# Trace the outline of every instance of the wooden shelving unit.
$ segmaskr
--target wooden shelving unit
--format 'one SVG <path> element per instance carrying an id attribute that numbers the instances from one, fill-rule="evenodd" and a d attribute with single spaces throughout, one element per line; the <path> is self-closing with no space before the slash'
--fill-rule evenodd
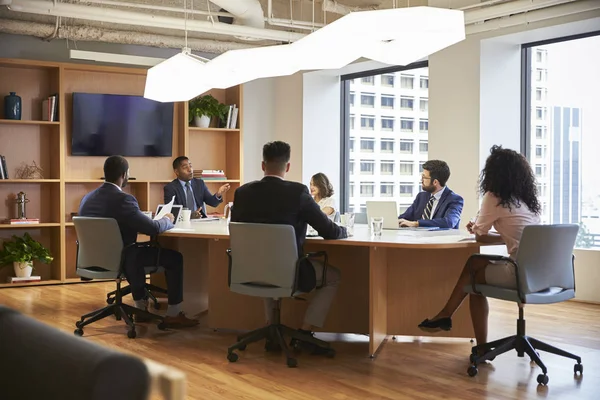
<path id="1" fill-rule="evenodd" d="M 10 178 L 14 177 L 16 169 L 23 163 L 34 162 L 44 170 L 44 179 L 12 179 L 0 180 L 0 221 L 16 217 L 16 194 L 22 190 L 30 201 L 27 205 L 27 217 L 40 219 L 40 224 L 22 225 L 0 224 L 0 241 L 28 232 L 52 251 L 54 259 L 51 265 L 35 264 L 36 274 L 43 276 L 40 282 L 17 284 L 4 283 L 13 272 L 10 266 L 0 269 L 0 288 L 73 283 L 81 282 L 75 272 L 76 235 L 70 214 L 77 211 L 82 197 L 102 184 L 104 157 L 71 156 L 71 128 L 72 92 L 134 95 L 143 95 L 146 75 L 146 69 L 140 69 L 8 59 L 0 59 L 0 93 L 16 92 L 22 99 L 22 121 L 0 119 L 0 154 L 5 155 Z M 125 190 L 136 197 L 141 209 L 153 211 L 164 201 L 163 187 L 173 179 L 172 161 L 176 156 L 187 155 L 192 161 L 195 169 L 224 169 L 228 180 L 207 180 L 206 184 L 213 193 L 224 183 L 229 183 L 233 188 L 225 197 L 223 205 L 215 209 L 208 207 L 210 212 L 222 212 L 225 203 L 233 200 L 233 194 L 242 181 L 242 86 L 228 89 L 210 90 L 210 94 L 225 104 L 236 104 L 239 108 L 237 129 L 188 127 L 188 103 L 174 103 L 173 148 L 172 157 L 129 157 L 130 173 L 136 180 L 130 180 Z M 41 101 L 55 92 L 59 95 L 59 121 L 41 121 Z M 3 94 L 0 98 L 0 110 L 3 110 Z"/>

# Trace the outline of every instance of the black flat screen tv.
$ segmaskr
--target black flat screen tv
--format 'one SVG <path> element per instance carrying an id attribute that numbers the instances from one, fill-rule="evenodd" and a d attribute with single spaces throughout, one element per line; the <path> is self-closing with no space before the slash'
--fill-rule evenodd
<path id="1" fill-rule="evenodd" d="M 162 103 L 146 99 L 139 96 L 80 93 L 73 93 L 72 141 L 72 156 L 108 156 L 112 155 L 133 156 L 172 157 L 173 118 L 174 107 L 172 103 Z"/>

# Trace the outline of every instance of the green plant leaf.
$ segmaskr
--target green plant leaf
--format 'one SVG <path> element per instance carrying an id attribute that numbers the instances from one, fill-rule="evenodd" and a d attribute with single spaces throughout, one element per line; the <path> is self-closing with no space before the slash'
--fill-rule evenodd
<path id="1" fill-rule="evenodd" d="M 14 235 L 12 236 L 12 240 L 7 240 L 3 242 L 3 247 L 0 253 L 0 265 L 4 266 L 9 265 L 15 262 L 30 262 L 36 260 L 46 264 L 52 263 L 53 258 L 49 250 L 45 248 L 42 244 L 35 240 L 27 232 L 21 237 Z"/>

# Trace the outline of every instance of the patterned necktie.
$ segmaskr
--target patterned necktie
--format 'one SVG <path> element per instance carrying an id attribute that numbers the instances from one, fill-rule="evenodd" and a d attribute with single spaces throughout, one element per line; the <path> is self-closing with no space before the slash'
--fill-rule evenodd
<path id="1" fill-rule="evenodd" d="M 434 201 L 435 201 L 435 198 L 432 194 L 424 210 L 422 217 L 422 219 L 427 220 L 431 219 L 431 213 Z"/>
<path id="2" fill-rule="evenodd" d="M 189 210 L 194 211 L 196 211 L 194 207 L 194 202 L 193 193 L 191 189 L 190 183 L 188 180 L 185 185 L 186 187 L 186 206 Z"/>

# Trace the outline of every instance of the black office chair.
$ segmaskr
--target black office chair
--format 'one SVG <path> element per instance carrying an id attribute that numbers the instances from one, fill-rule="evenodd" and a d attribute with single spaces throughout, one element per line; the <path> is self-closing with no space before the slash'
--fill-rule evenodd
<path id="1" fill-rule="evenodd" d="M 88 279 L 114 279 L 117 286 L 114 299 L 108 306 L 82 316 L 80 321 L 76 322 L 75 335 L 82 336 L 84 326 L 112 315 L 118 320 L 123 319 L 128 327 L 128 338 L 135 338 L 136 334 L 133 316 L 149 321 L 157 320 L 159 329 L 165 329 L 162 317 L 123 303 L 122 296 L 121 282 L 124 278 L 123 265 L 125 251 L 132 247 L 144 247 L 155 246 L 154 242 L 140 243 L 134 243 L 127 246 L 123 246 L 121 234 L 116 220 L 109 218 L 74 217 L 73 220 L 77 234 L 77 250 L 76 271 L 79 276 Z M 151 272 L 157 266 L 145 267 L 147 273 Z"/>
<path id="2" fill-rule="evenodd" d="M 144 288 L 145 292 L 145 298 L 148 300 L 153 302 L 153 306 L 156 310 L 160 309 L 160 304 L 157 299 L 153 292 L 156 293 L 168 294 L 168 290 L 151 284 L 150 283 L 146 283 Z M 160 266 L 154 267 L 146 267 L 146 274 L 159 273 L 164 273 L 164 268 Z M 106 300 L 107 304 L 112 304 L 115 302 L 117 290 L 109 292 Z M 131 288 L 129 285 L 120 289 L 120 296 L 122 297 L 131 294 Z"/>

